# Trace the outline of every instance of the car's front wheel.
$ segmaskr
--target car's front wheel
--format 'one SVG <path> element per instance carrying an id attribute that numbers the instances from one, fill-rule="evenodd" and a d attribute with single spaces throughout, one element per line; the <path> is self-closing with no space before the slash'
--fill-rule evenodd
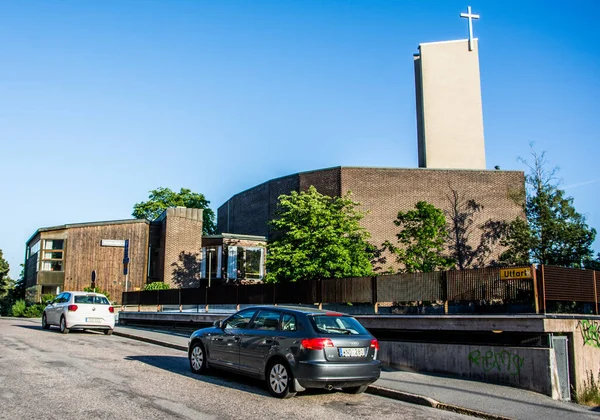
<path id="1" fill-rule="evenodd" d="M 69 328 L 67 328 L 66 324 L 66 320 L 64 316 L 62 316 L 60 322 L 60 329 L 61 333 L 66 334 L 70 333 L 69 332 Z"/>
<path id="2" fill-rule="evenodd" d="M 205 350 L 203 346 L 200 342 L 195 342 L 192 346 L 189 352 L 189 360 L 191 369 L 193 373 L 197 374 L 201 374 L 207 372 L 206 357 Z"/>
<path id="3" fill-rule="evenodd" d="M 368 387 L 368 385 L 362 385 L 362 386 L 342 388 L 342 391 L 351 394 L 360 394 L 366 391 Z"/>
<path id="4" fill-rule="evenodd" d="M 291 398 L 297 393 L 290 390 L 293 380 L 290 369 L 284 361 L 276 360 L 270 364 L 267 373 L 267 386 L 269 391 L 274 397 L 281 398 Z"/>
<path id="5" fill-rule="evenodd" d="M 47 318 L 46 313 L 43 313 L 42 318 L 42 328 L 45 329 L 49 329 L 50 327 L 50 326 L 47 322 Z"/>

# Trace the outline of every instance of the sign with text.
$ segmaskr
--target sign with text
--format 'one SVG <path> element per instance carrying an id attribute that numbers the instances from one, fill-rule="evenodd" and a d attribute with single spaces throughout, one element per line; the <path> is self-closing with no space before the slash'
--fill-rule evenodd
<path id="1" fill-rule="evenodd" d="M 109 239 L 102 239 L 101 242 L 101 246 L 114 247 L 125 247 L 126 241 L 127 240 Z"/>
<path id="2" fill-rule="evenodd" d="M 512 268 L 500 269 L 500 280 L 519 279 L 528 279 L 532 278 L 531 269 L 530 267 L 525 267 L 521 268 Z"/>

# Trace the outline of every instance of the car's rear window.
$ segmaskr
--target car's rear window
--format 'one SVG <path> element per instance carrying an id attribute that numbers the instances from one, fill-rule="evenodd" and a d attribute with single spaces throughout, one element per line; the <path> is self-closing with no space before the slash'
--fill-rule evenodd
<path id="1" fill-rule="evenodd" d="M 358 335 L 366 335 L 370 333 L 355 319 L 349 316 L 337 315 L 323 315 L 313 315 L 309 316 L 310 322 L 318 333 L 323 334 L 335 334 Z"/>
<path id="2" fill-rule="evenodd" d="M 103 296 L 89 295 L 78 295 L 74 296 L 74 303 L 85 304 L 96 304 L 109 305 L 110 303 L 107 298 Z"/>

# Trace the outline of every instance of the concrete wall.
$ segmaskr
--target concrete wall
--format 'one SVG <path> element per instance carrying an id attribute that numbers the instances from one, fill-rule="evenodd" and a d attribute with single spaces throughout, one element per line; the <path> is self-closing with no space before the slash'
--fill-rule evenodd
<path id="1" fill-rule="evenodd" d="M 447 344 L 380 341 L 380 351 L 378 357 L 382 362 L 398 368 L 426 372 L 444 373 L 472 380 L 508 385 L 541 393 L 556 399 L 560 397 L 554 349 Z"/>
<path id="2" fill-rule="evenodd" d="M 417 118 L 419 149 L 419 166 L 429 168 L 486 169 L 484 143 L 484 134 L 478 50 L 478 43 L 476 38 L 473 42 L 473 51 L 469 51 L 468 40 L 426 43 L 419 45 L 420 54 L 415 58 L 415 77 L 417 97 Z"/>
<path id="3" fill-rule="evenodd" d="M 571 348 L 574 353 L 572 368 L 575 370 L 571 374 L 576 392 L 580 391 L 589 386 L 590 374 L 597 385 L 600 380 L 600 319 L 583 319 L 575 321 L 576 325 L 575 331 L 572 337 L 573 342 Z"/>

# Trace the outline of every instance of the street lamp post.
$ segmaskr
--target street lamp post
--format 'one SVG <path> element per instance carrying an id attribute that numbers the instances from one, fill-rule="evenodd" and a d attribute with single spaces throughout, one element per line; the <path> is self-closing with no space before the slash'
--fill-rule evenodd
<path id="1" fill-rule="evenodd" d="M 210 289 L 211 285 L 211 277 L 212 265 L 211 267 L 212 259 L 212 253 L 215 251 L 212 249 L 207 249 L 208 257 L 208 286 Z"/>
<path id="2" fill-rule="evenodd" d="M 211 286 L 211 281 L 212 261 L 212 254 L 214 250 L 209 248 L 206 253 L 208 257 L 208 287 L 206 290 L 206 302 L 205 311 L 207 314 L 209 310 L 208 297 L 208 290 Z"/>

